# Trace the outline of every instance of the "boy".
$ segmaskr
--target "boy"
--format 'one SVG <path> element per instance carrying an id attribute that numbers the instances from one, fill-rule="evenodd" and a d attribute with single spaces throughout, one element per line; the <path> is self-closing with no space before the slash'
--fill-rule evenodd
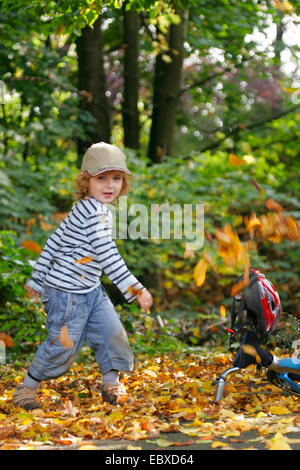
<path id="1" fill-rule="evenodd" d="M 36 299 L 41 295 L 47 317 L 46 322 L 48 333 L 47 339 L 38 349 L 22 385 L 17 388 L 13 396 L 13 404 L 29 410 L 42 407 L 36 400 L 36 395 L 40 382 L 58 377 L 69 370 L 80 350 L 84 339 L 94 352 L 102 374 L 102 384 L 101 391 L 103 400 L 115 404 L 122 404 L 129 400 L 124 385 L 119 382 L 119 371 L 131 371 L 133 367 L 133 357 L 126 333 L 114 308 L 100 283 L 100 276 L 103 271 L 119 289 L 127 301 L 131 302 L 136 298 L 141 308 L 145 312 L 149 310 L 153 302 L 152 296 L 129 271 L 112 240 L 112 214 L 105 205 L 115 201 L 128 190 L 128 176 L 130 172 L 127 167 L 124 154 L 116 147 L 102 142 L 93 145 L 88 149 L 83 158 L 80 175 L 77 181 L 77 194 L 78 200 L 66 218 L 48 240 L 36 264 L 32 277 L 26 286 L 29 296 Z"/>

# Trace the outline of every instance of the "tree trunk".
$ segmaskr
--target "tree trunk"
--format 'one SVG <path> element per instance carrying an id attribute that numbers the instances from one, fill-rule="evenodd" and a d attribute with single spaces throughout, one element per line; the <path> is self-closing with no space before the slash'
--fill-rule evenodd
<path id="1" fill-rule="evenodd" d="M 153 102 L 152 121 L 148 154 L 149 158 L 154 162 L 160 162 L 162 155 L 172 155 L 173 145 L 173 139 L 176 122 L 176 113 L 178 104 L 180 97 L 182 68 L 184 53 L 184 42 L 188 17 L 188 10 L 180 10 L 175 13 L 180 14 L 181 20 L 180 24 L 171 24 L 169 31 L 168 43 L 169 47 L 168 55 L 171 60 L 166 62 L 163 58 L 161 53 L 157 58 L 155 69 Z"/>
<path id="2" fill-rule="evenodd" d="M 77 38 L 76 42 L 78 59 L 78 85 L 81 96 L 81 108 L 90 112 L 95 120 L 93 123 L 87 124 L 85 130 L 88 137 L 85 141 L 79 140 L 78 145 L 78 153 L 80 157 L 90 144 L 101 141 L 109 142 L 111 133 L 110 116 L 109 104 L 106 95 L 106 82 L 104 69 L 103 50 L 103 41 L 101 27 L 101 17 L 99 16 L 92 27 L 86 26 L 82 31 L 81 36 Z"/>
<path id="3" fill-rule="evenodd" d="M 137 12 L 132 10 L 126 11 L 126 2 L 123 9 L 124 13 L 124 42 L 125 46 L 124 57 L 124 94 L 123 107 L 122 111 L 123 115 L 124 143 L 125 147 L 135 149 L 139 149 L 139 122 L 138 101 L 139 83 L 138 60 L 138 48 L 139 20 L 139 16 Z"/>

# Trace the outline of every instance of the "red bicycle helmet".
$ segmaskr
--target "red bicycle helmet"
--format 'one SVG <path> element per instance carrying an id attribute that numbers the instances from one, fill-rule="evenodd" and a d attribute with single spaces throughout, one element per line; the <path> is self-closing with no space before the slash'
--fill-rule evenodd
<path id="1" fill-rule="evenodd" d="M 247 317 L 247 321 L 256 332 L 259 339 L 264 342 L 269 338 L 278 325 L 281 314 L 281 304 L 278 292 L 269 280 L 262 273 L 255 269 L 251 268 L 249 272 L 249 283 L 240 296 L 236 296 L 233 303 L 232 316 L 232 328 L 238 330 L 243 325 L 240 323 L 240 318 L 242 311 L 246 311 Z M 240 301 L 239 312 L 235 312 L 235 303 L 236 299 Z"/>
<path id="2" fill-rule="evenodd" d="M 249 284 L 244 297 L 247 314 L 253 322 L 257 333 L 262 339 L 267 339 L 277 327 L 281 316 L 281 304 L 278 292 L 269 280 L 261 273 L 257 270 L 251 268 L 249 274 Z"/>

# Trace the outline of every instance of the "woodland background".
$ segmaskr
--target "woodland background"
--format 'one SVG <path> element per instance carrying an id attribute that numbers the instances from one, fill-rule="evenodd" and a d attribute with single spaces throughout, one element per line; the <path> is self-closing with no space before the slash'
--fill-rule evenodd
<path id="1" fill-rule="evenodd" d="M 107 141 L 123 148 L 134 176 L 129 202 L 146 204 L 205 203 L 205 244 L 203 250 L 192 252 L 179 240 L 116 240 L 128 265 L 153 293 L 155 304 L 151 314 L 142 314 L 136 305 L 127 305 L 105 278 L 104 283 L 121 315 L 135 351 L 148 354 L 174 352 L 203 345 L 220 346 L 226 344 L 233 285 L 249 264 L 267 274 L 279 291 L 283 307 L 283 326 L 276 338 L 276 342 L 287 349 L 297 337 L 300 312 L 299 269 L 300 160 L 299 155 L 300 115 L 299 74 L 299 1 L 186 0 L 170 2 L 148 0 L 108 1 L 76 0 L 48 1 L 2 0 L 0 4 L 0 65 L 1 87 L 0 132 L 0 331 L 7 348 L 7 359 L 19 366 L 25 356 L 27 361 L 45 335 L 43 310 L 24 295 L 24 284 L 47 238 L 70 209 L 75 189 L 75 180 L 83 153 L 92 142 Z"/>

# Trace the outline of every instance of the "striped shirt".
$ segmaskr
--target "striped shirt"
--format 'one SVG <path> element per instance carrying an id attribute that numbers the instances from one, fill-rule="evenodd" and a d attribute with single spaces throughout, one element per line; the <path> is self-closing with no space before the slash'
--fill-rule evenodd
<path id="1" fill-rule="evenodd" d="M 112 215 L 108 208 L 96 199 L 92 197 L 87 200 L 79 200 L 73 207 L 69 214 L 62 222 L 58 228 L 49 238 L 35 266 L 32 276 L 27 285 L 42 294 L 44 289 L 44 285 L 75 293 L 88 293 L 100 285 L 100 275 L 104 272 L 108 277 L 120 290 L 127 302 L 132 302 L 137 296 L 140 291 L 145 289 L 141 283 L 131 274 L 119 253 L 116 245 L 112 238 Z"/>

